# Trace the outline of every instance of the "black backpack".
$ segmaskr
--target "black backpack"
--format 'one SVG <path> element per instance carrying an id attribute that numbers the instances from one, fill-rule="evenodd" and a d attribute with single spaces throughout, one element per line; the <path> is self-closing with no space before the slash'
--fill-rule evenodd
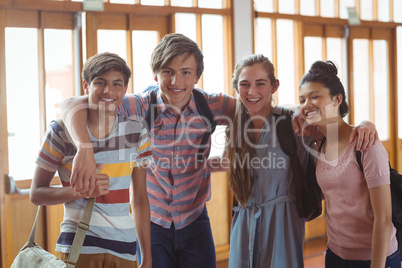
<path id="1" fill-rule="evenodd" d="M 397 231 L 396 236 L 397 237 L 399 250 L 401 251 L 402 244 L 402 175 L 398 173 L 398 171 L 394 169 L 389 165 L 390 173 L 390 186 L 391 190 L 392 208 L 392 221 Z M 364 175 L 361 159 L 362 156 L 360 151 L 357 151 L 356 155 L 356 159 L 361 171 Z"/>
<path id="2" fill-rule="evenodd" d="M 296 190 L 296 205 L 299 217 L 305 218 L 308 221 L 313 220 L 322 214 L 322 193 L 316 178 L 316 166 L 314 160 L 314 156 L 309 153 L 308 156 L 308 162 L 306 171 L 304 172 L 298 157 L 297 154 L 297 143 L 294 135 L 294 131 L 292 125 L 292 112 L 286 108 L 282 108 L 281 116 L 285 116 L 285 118 L 279 117 L 276 118 L 277 124 L 276 130 L 280 146 L 284 153 L 289 156 L 291 169 Z"/>
<path id="3" fill-rule="evenodd" d="M 217 122 L 212 112 L 209 107 L 208 103 L 204 95 L 201 91 L 197 89 L 193 89 L 193 95 L 197 110 L 199 114 L 205 123 L 208 127 L 202 139 L 197 155 L 197 162 L 200 163 L 203 161 L 203 157 L 206 147 L 206 145 L 210 137 L 215 130 L 217 125 Z M 155 121 L 157 117 L 157 93 L 160 87 L 154 86 L 150 86 L 143 92 L 149 92 L 151 100 L 150 99 L 149 108 L 145 116 L 144 121 L 149 132 L 151 130 Z"/>
<path id="4" fill-rule="evenodd" d="M 297 143 L 294 135 L 294 131 L 292 125 L 292 112 L 285 108 L 281 108 L 281 114 L 276 116 L 276 132 L 279 143 L 282 150 L 290 159 L 290 166 L 292 170 L 293 182 L 295 184 L 296 196 L 296 206 L 299 217 L 304 218 L 308 221 L 313 220 L 322 214 L 322 193 L 317 181 L 315 172 L 316 168 L 314 158 L 310 153 L 308 156 L 308 163 L 306 171 L 304 172 L 297 155 Z M 238 204 L 237 200 L 233 196 L 233 206 L 237 206 Z"/>

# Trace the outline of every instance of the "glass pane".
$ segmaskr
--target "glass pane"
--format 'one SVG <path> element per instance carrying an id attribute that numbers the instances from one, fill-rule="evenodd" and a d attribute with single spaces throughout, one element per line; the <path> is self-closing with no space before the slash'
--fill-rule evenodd
<path id="1" fill-rule="evenodd" d="M 314 16 L 316 15 L 315 8 L 315 0 L 300 0 L 300 14 L 305 15 Z"/>
<path id="2" fill-rule="evenodd" d="M 254 7 L 256 11 L 265 12 L 274 12 L 273 4 L 273 0 L 254 0 Z"/>
<path id="3" fill-rule="evenodd" d="M 361 12 L 360 13 L 360 18 L 363 20 L 373 20 L 373 0 L 363 0 L 365 1 L 360 1 Z"/>
<path id="4" fill-rule="evenodd" d="M 166 5 L 165 4 L 165 0 L 141 0 L 141 4 L 144 5 L 162 6 Z"/>
<path id="5" fill-rule="evenodd" d="M 364 39 L 354 39 L 353 42 L 353 53 L 354 57 L 353 60 L 353 77 L 354 81 L 353 86 L 354 102 L 353 104 L 355 116 L 354 119 L 354 124 L 357 125 L 364 120 L 370 120 L 370 94 L 369 90 L 370 86 L 369 81 L 370 81 L 369 72 L 369 41 Z"/>
<path id="6" fill-rule="evenodd" d="M 343 62 L 345 55 L 345 51 L 343 45 L 343 40 L 340 38 L 327 38 L 327 59 L 325 60 L 329 60 L 335 63 L 338 68 L 338 75 L 340 78 L 345 87 L 348 85 L 345 85 L 347 81 L 346 77 L 347 77 L 345 72 L 344 71 L 344 66 Z"/>
<path id="7" fill-rule="evenodd" d="M 156 83 L 150 65 L 151 59 L 151 55 L 158 42 L 159 33 L 155 31 L 132 31 L 133 57 L 133 77 L 134 93 L 140 93 L 146 89 L 150 85 L 155 85 Z"/>
<path id="8" fill-rule="evenodd" d="M 349 18 L 348 17 L 347 7 L 355 7 L 355 0 L 340 0 L 340 17 L 345 19 Z"/>
<path id="9" fill-rule="evenodd" d="M 309 72 L 308 71 L 313 63 L 318 60 L 323 60 L 323 56 L 322 39 L 321 37 L 305 37 L 304 40 L 304 46 L 305 60 L 304 58 L 305 64 L 305 72 Z"/>
<path id="10" fill-rule="evenodd" d="M 198 0 L 198 6 L 201 8 L 211 8 L 222 9 L 223 7 L 223 0 Z"/>
<path id="11" fill-rule="evenodd" d="M 278 92 L 278 104 L 296 104 L 295 93 L 297 88 L 295 80 L 295 64 L 294 57 L 295 59 L 294 44 L 294 30 L 293 21 L 289 20 L 277 20 L 278 59 L 277 74 L 280 81 L 280 86 Z"/>
<path id="12" fill-rule="evenodd" d="M 390 21 L 390 11 L 389 0 L 383 1 L 385 0 L 377 0 L 378 2 L 378 19 L 379 21 L 383 21 L 387 22 Z M 401 11 L 400 9 L 399 12 Z"/>
<path id="13" fill-rule="evenodd" d="M 74 95 L 74 84 L 73 63 L 72 30 L 66 30 L 46 29 L 44 34 L 45 50 L 46 88 L 45 86 L 46 94 L 46 125 L 49 125 L 51 120 L 61 117 L 60 102 L 66 98 Z"/>
<path id="14" fill-rule="evenodd" d="M 117 54 L 124 59 L 127 60 L 126 34 L 126 31 L 122 30 L 98 30 L 97 34 L 98 36 L 98 53 L 105 52 L 111 52 Z"/>
<path id="15" fill-rule="evenodd" d="M 109 0 L 111 4 L 112 3 L 125 4 L 134 4 L 135 2 L 135 0 Z"/>
<path id="16" fill-rule="evenodd" d="M 397 27 L 397 64 L 398 90 L 397 88 L 398 94 L 398 103 L 401 104 L 402 102 L 402 26 L 398 26 L 400 27 Z M 402 139 L 402 105 L 398 105 L 398 135 L 399 139 Z"/>
<path id="17" fill-rule="evenodd" d="M 344 45 L 346 45 L 345 41 L 341 39 L 343 38 L 327 38 L 327 60 L 334 62 L 338 69 L 338 76 L 340 79 L 344 87 L 346 96 L 346 100 L 349 105 L 348 92 L 348 87 L 347 72 L 345 68 L 344 69 L 345 64 L 344 64 L 346 59 L 345 52 L 346 50 Z M 347 123 L 349 118 L 349 117 L 345 115 L 344 119 Z"/>
<path id="18" fill-rule="evenodd" d="M 203 38 L 202 43 L 202 48 L 204 56 L 203 89 L 208 92 L 224 92 L 225 85 L 224 80 L 225 73 L 224 72 L 224 61 L 225 53 L 223 50 L 223 46 L 224 44 L 223 39 L 225 35 L 223 33 L 223 20 L 222 16 L 216 15 L 202 15 L 202 34 Z"/>
<path id="19" fill-rule="evenodd" d="M 393 7 L 394 13 L 393 17 L 394 15 L 394 22 L 402 22 L 402 11 L 401 13 L 402 7 L 402 0 L 394 0 Z"/>
<path id="20" fill-rule="evenodd" d="M 193 0 L 171 0 L 171 5 L 174 6 L 188 7 L 192 7 L 193 5 Z"/>
<path id="21" fill-rule="evenodd" d="M 265 18 L 258 18 L 254 21 L 256 21 L 255 26 L 255 53 L 259 53 L 264 55 L 270 59 L 272 59 L 272 33 L 271 29 L 272 25 L 271 19 Z"/>
<path id="22" fill-rule="evenodd" d="M 335 11 L 335 4 L 334 0 L 321 0 L 320 5 L 320 13 L 322 17 L 334 17 L 336 16 Z"/>
<path id="23" fill-rule="evenodd" d="M 374 103 L 375 107 L 374 114 L 374 122 L 377 128 L 379 136 L 381 140 L 389 140 L 389 118 L 388 109 L 389 105 L 388 100 L 389 89 L 388 76 L 389 71 L 387 67 L 388 65 L 388 60 L 387 42 L 384 40 L 373 40 L 374 64 L 373 76 L 374 80 Z"/>
<path id="24" fill-rule="evenodd" d="M 181 13 L 176 13 L 175 18 L 175 23 L 176 31 L 177 33 L 181 33 L 185 35 L 191 39 L 196 42 L 196 16 L 195 14 Z"/>
<path id="25" fill-rule="evenodd" d="M 9 170 L 10 174 L 15 180 L 28 179 L 32 179 L 34 172 L 35 162 L 41 142 L 40 133 L 39 102 L 38 60 L 37 29 L 25 28 L 5 28 L 6 71 L 7 116 L 7 125 L 9 136 L 8 140 L 9 162 Z M 21 159 L 23 156 L 24 162 L 22 166 Z"/>
<path id="26" fill-rule="evenodd" d="M 279 9 L 279 13 L 294 14 L 295 14 L 296 11 L 295 6 L 295 0 L 280 0 L 282 1 L 278 1 Z"/>

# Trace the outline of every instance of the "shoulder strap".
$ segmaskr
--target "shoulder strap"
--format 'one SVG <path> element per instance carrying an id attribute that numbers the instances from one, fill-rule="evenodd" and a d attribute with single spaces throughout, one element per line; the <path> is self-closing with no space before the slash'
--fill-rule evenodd
<path id="1" fill-rule="evenodd" d="M 361 158 L 362 156 L 361 151 L 356 151 L 356 159 L 360 169 L 363 174 L 364 174 L 363 166 L 362 163 Z"/>
<path id="2" fill-rule="evenodd" d="M 79 222 L 78 226 L 73 242 L 69 256 L 67 262 L 67 268 L 75 267 L 79 257 L 81 250 L 83 244 L 85 239 L 86 233 L 89 228 L 89 224 L 91 217 L 95 201 L 95 198 L 89 198 L 86 205 L 85 209 L 80 222 Z M 35 221 L 29 239 L 30 242 L 34 242 L 36 236 L 37 222 L 40 209 L 40 206 L 39 206 Z M 56 121 L 65 132 L 67 136 L 71 141 L 69 134 L 65 127 L 63 120 L 59 118 L 52 121 Z M 74 147 L 76 147 L 73 142 Z"/>
<path id="3" fill-rule="evenodd" d="M 280 146 L 283 152 L 289 156 L 293 156 L 297 157 L 297 144 L 293 133 L 293 129 L 291 123 L 291 112 L 290 110 L 285 108 L 280 108 L 282 109 L 281 113 L 281 117 L 277 119 L 277 125 L 276 129 L 277 133 L 277 137 L 279 141 Z"/>
<path id="4" fill-rule="evenodd" d="M 216 128 L 217 123 L 213 114 L 209 107 L 208 103 L 203 93 L 197 89 L 193 89 L 194 100 L 196 105 L 197 110 L 208 127 L 207 131 L 205 133 L 202 138 L 198 153 L 197 154 L 197 162 L 202 162 L 202 159 L 206 148 L 205 144 L 206 145 L 210 137 L 215 130 Z"/>
<path id="5" fill-rule="evenodd" d="M 287 109 L 283 108 L 281 114 L 286 116 L 283 118 L 281 117 L 277 119 L 276 132 L 282 151 L 289 156 L 290 162 L 290 167 L 292 171 L 293 181 L 295 186 L 296 202 L 296 206 L 299 217 L 303 217 L 308 221 L 317 217 L 321 214 L 322 209 L 321 204 L 321 191 L 317 183 L 315 173 L 315 166 L 313 158 L 309 154 L 307 161 L 307 169 L 304 171 L 297 155 L 297 144 L 292 125 L 291 111 Z"/>
<path id="6" fill-rule="evenodd" d="M 149 108 L 146 113 L 144 121 L 146 124 L 146 126 L 145 126 L 148 130 L 149 131 L 151 130 L 154 122 L 155 122 L 157 115 L 157 90 L 154 90 L 150 91 L 150 99 Z"/>
<path id="7" fill-rule="evenodd" d="M 212 112 L 209 107 L 208 103 L 203 93 L 197 89 L 193 89 L 193 93 L 196 106 L 198 112 L 201 116 L 205 117 L 208 121 L 209 122 L 205 122 L 210 126 L 211 133 L 213 133 L 215 129 L 217 124 L 214 116 Z M 203 120 L 205 120 L 204 117 Z"/>
<path id="8" fill-rule="evenodd" d="M 86 233 L 89 228 L 89 223 L 91 218 L 94 205 L 95 201 L 95 198 L 89 198 L 86 205 L 85 209 L 80 222 L 79 222 L 78 226 L 73 242 L 69 256 L 67 262 L 68 265 L 73 265 L 74 268 L 78 260 L 81 250 L 83 244 L 85 239 Z"/>
<path id="9" fill-rule="evenodd" d="M 88 229 L 91 216 L 95 200 L 95 198 L 90 198 L 88 200 L 83 214 L 81 220 L 78 225 L 77 231 L 75 235 L 69 256 L 67 262 L 68 267 L 75 267 L 79 257 L 84 240 Z M 39 206 L 33 226 L 28 240 L 31 246 L 35 244 L 37 225 L 40 210 L 41 206 Z"/>

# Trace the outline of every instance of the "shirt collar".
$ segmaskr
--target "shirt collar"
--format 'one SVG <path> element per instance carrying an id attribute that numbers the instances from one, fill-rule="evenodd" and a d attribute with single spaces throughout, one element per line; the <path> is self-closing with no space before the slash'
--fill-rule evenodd
<path id="1" fill-rule="evenodd" d="M 157 93 L 157 98 L 158 110 L 162 112 L 160 113 L 165 113 L 168 109 L 167 105 L 164 102 L 161 95 L 161 90 L 159 89 Z M 185 106 L 183 113 L 186 109 L 187 110 L 191 113 L 197 113 L 197 108 L 195 103 L 193 91 L 192 91 L 189 103 Z"/>

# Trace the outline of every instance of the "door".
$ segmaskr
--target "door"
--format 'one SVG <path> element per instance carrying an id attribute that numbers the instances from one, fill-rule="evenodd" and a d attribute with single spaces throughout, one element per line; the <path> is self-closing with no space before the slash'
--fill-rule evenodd
<path id="1" fill-rule="evenodd" d="M 393 55 L 395 50 L 395 30 L 391 28 L 371 28 L 358 27 L 350 29 L 350 36 L 348 41 L 349 51 L 348 63 L 349 67 L 349 92 L 350 96 L 349 101 L 351 107 L 350 116 L 350 123 L 357 124 L 364 120 L 369 120 L 375 124 L 379 134 L 379 138 L 389 154 L 391 165 L 395 165 L 397 156 L 396 151 L 396 136 L 397 122 L 395 113 L 396 109 L 396 75 L 394 66 L 396 66 L 396 59 Z"/>

